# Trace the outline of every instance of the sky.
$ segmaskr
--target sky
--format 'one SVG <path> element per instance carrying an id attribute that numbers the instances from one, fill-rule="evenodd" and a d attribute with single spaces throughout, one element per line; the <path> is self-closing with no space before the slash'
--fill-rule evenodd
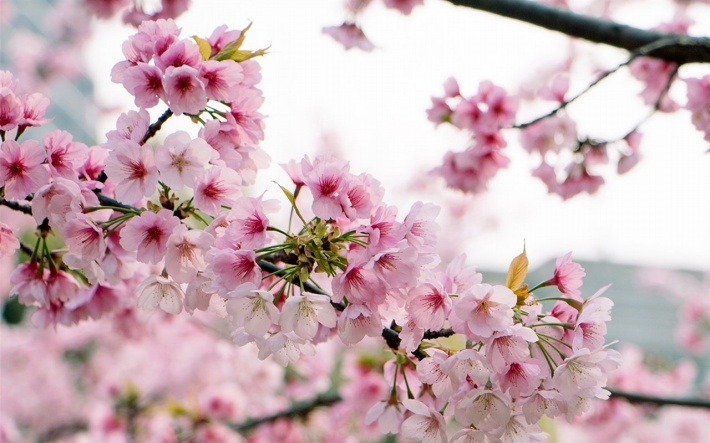
<path id="1" fill-rule="evenodd" d="M 446 253 L 466 252 L 471 263 L 483 269 L 504 269 L 525 243 L 532 268 L 571 250 L 577 259 L 702 270 L 710 269 L 710 154 L 705 153 L 710 146 L 692 126 L 687 112 L 655 116 L 643 127 L 642 164 L 624 176 L 610 178 L 598 194 L 577 196 L 567 202 L 547 193 L 543 184 L 529 175 L 535 164 L 518 145 L 516 132 L 506 133 L 511 167 L 499 173 L 483 196 L 466 196 L 443 188 L 443 182 L 430 177 L 428 171 L 438 165 L 447 150 L 463 151 L 468 144 L 465 134 L 443 126 L 436 128 L 425 118 L 431 97 L 442 93 L 444 80 L 455 75 L 464 94 L 474 94 L 481 80 L 488 79 L 509 90 L 558 62 L 567 48 L 566 40 L 555 33 L 444 2 L 428 0 L 408 18 L 375 4 L 359 21 L 377 48 L 372 52 L 347 51 L 321 32 L 322 27 L 340 24 L 345 17 L 339 1 L 199 0 L 189 13 L 177 20 L 185 35 L 208 35 L 221 23 L 238 30 L 253 22 L 244 46 L 255 49 L 270 46 L 269 54 L 261 59 L 267 135 L 262 146 L 272 158 L 272 165 L 259 181 L 275 199 L 279 195 L 270 180 L 289 183 L 277 164 L 320 152 L 325 145 L 350 161 L 351 173 L 368 172 L 384 184 L 386 201 L 399 207 L 402 218 L 414 200 L 431 201 L 464 214 L 462 218 L 449 223 L 445 214 L 442 241 Z M 624 133 L 648 112 L 634 97 L 641 87 L 622 71 L 570 109 L 582 128 L 598 136 L 614 137 Z M 108 81 L 111 66 L 121 59 L 120 44 L 133 31 L 116 23 L 102 24 L 87 52 L 100 101 L 106 108 L 132 109 L 130 98 L 121 87 Z M 666 8 L 645 7 L 645 14 L 631 16 L 631 23 L 647 27 L 669 16 Z M 625 52 L 598 46 L 593 62 L 609 68 L 624 60 Z M 681 70 L 681 76 L 710 74 L 708 67 L 690 66 Z M 99 126 L 98 137 L 113 127 L 117 114 L 110 114 Z M 183 129 L 187 121 L 174 118 L 166 129 Z M 710 36 L 710 24 L 698 24 L 694 32 Z M 572 88 L 583 88 L 586 78 L 573 79 Z M 682 98 L 683 88 L 671 91 Z M 418 191 L 410 189 L 413 182 L 419 183 Z"/>

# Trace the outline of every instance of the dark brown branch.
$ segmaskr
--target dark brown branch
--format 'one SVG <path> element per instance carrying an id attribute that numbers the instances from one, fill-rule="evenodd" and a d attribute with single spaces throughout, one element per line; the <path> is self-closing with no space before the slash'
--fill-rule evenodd
<path id="1" fill-rule="evenodd" d="M 556 8 L 537 2 L 525 0 L 448 0 L 450 3 L 492 13 L 497 15 L 514 19 L 596 43 L 606 44 L 632 52 L 651 43 L 661 40 L 673 39 L 675 43 L 654 49 L 647 55 L 680 64 L 691 63 L 710 63 L 710 38 L 686 36 L 641 29 L 607 20 L 587 16 Z"/>
<path id="2" fill-rule="evenodd" d="M 676 406 L 694 407 L 701 408 L 710 408 L 710 400 L 706 399 L 700 399 L 664 398 L 632 393 L 625 392 L 609 389 L 612 395 L 611 398 L 622 398 L 633 404 L 649 404 L 657 406 L 667 406 L 671 405 Z"/>
<path id="3" fill-rule="evenodd" d="M 258 262 L 259 267 L 263 270 L 277 276 L 283 276 L 286 274 L 286 270 L 272 263 L 265 260 L 262 260 Z M 302 282 L 304 289 L 309 292 L 316 294 L 325 295 L 331 297 L 328 293 L 314 285 L 308 282 Z M 346 307 L 344 303 L 332 302 L 331 300 L 331 304 L 336 310 L 343 311 Z"/>
<path id="4" fill-rule="evenodd" d="M 38 436 L 36 442 L 39 443 L 46 443 L 51 442 L 83 432 L 88 431 L 88 423 L 81 421 L 75 421 L 51 428 Z"/>
<path id="5" fill-rule="evenodd" d="M 3 199 L 5 198 L 0 198 L 0 205 L 8 207 L 11 209 L 30 215 L 32 214 L 31 206 L 21 204 L 14 201 L 10 201 Z"/>
<path id="6" fill-rule="evenodd" d="M 164 123 L 173 115 L 172 111 L 168 108 L 155 122 L 150 125 L 143 138 L 139 144 L 143 145 L 159 131 Z"/>
<path id="7" fill-rule="evenodd" d="M 290 408 L 281 412 L 255 419 L 248 420 L 240 424 L 231 425 L 230 428 L 235 431 L 240 433 L 248 431 L 263 424 L 272 422 L 282 418 L 294 419 L 295 418 L 305 418 L 310 412 L 319 407 L 324 406 L 328 406 L 340 402 L 343 398 L 336 392 L 331 393 L 324 393 L 311 400 L 296 403 Z"/>

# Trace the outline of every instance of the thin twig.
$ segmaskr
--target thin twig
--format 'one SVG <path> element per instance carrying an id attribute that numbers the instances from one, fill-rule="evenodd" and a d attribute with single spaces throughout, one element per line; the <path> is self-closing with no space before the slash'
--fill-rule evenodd
<path id="1" fill-rule="evenodd" d="M 674 44 L 678 38 L 669 38 L 664 40 L 655 41 L 632 52 L 631 56 L 623 62 L 611 69 L 604 72 L 587 86 L 587 87 L 570 98 L 565 100 L 547 113 L 537 117 L 530 121 L 523 123 L 512 125 L 511 128 L 522 129 L 539 122 L 556 114 L 581 97 L 589 91 L 603 80 L 623 67 L 628 65 L 638 58 L 646 56 L 659 48 Z M 669 83 L 666 87 L 670 87 Z"/>

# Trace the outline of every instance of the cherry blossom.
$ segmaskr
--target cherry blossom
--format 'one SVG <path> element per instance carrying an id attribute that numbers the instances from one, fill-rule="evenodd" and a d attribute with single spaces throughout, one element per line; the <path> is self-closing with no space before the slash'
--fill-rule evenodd
<path id="1" fill-rule="evenodd" d="M 12 200 L 22 200 L 28 195 L 33 193 L 49 182 L 49 173 L 43 164 L 46 159 L 46 153 L 36 141 L 29 140 L 19 143 L 13 140 L 5 140 L 0 145 L 0 186 L 4 186 L 5 197 Z"/>
<path id="2" fill-rule="evenodd" d="M 140 216 L 132 218 L 121 231 L 120 245 L 128 251 L 136 251 L 136 257 L 138 261 L 145 263 L 158 263 L 166 256 L 168 241 L 172 233 L 180 224 L 179 219 L 166 209 L 161 209 L 157 214 L 149 211 L 143 212 Z"/>

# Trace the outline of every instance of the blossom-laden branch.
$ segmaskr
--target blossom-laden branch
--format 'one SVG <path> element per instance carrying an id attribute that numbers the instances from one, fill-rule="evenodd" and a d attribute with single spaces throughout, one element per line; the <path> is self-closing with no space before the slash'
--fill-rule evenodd
<path id="1" fill-rule="evenodd" d="M 665 41 L 669 43 L 654 48 L 645 55 L 678 64 L 695 63 L 710 63 L 710 37 L 694 37 L 637 28 L 608 20 L 587 16 L 564 10 L 535 1 L 523 0 L 447 0 L 452 4 L 467 7 L 518 20 L 592 42 L 605 44 L 633 52 L 656 42 Z"/>

